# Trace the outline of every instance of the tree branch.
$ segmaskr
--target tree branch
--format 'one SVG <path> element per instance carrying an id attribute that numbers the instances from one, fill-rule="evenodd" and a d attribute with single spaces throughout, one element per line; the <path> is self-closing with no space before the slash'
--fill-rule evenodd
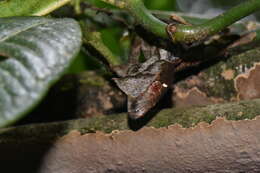
<path id="1" fill-rule="evenodd" d="M 135 18 L 138 23 L 148 30 L 157 35 L 161 37 L 168 38 L 167 34 L 169 34 L 171 38 L 174 43 L 181 42 L 179 43 L 191 44 L 201 41 L 210 36 L 222 30 L 240 19 L 249 15 L 260 9 L 260 0 L 248 0 L 220 15 L 202 24 L 193 26 L 189 26 L 181 24 L 171 24 L 167 26 L 167 24 L 156 18 L 147 10 L 141 0 L 101 0 L 103 1 L 124 9 L 128 10 L 131 15 Z M 166 32 L 166 27 L 168 28 Z"/>
<path id="2" fill-rule="evenodd" d="M 175 24 L 171 25 L 168 26 L 168 30 L 172 38 L 173 42 L 181 42 L 187 44 L 191 44 L 194 42 L 201 41 L 208 37 L 209 36 L 214 34 L 222 30 L 228 26 L 241 19 L 251 14 L 260 9 L 260 1 L 258 0 L 249 0 L 237 6 L 232 8 L 224 13 L 200 25 L 194 26 L 189 26 L 181 24 L 173 25 Z"/>
<path id="3" fill-rule="evenodd" d="M 260 113 L 260 99 L 255 100 L 233 103 L 178 109 L 167 109 L 160 112 L 157 115 L 148 125 L 160 129 L 150 128 L 145 128 L 136 132 L 128 131 L 117 131 L 124 129 L 128 129 L 126 115 L 122 114 L 107 116 L 101 116 L 88 119 L 82 119 L 63 122 L 23 126 L 4 129 L 0 129 L 0 155 L 1 169 L 11 172 L 21 172 L 62 173 L 73 172 L 77 173 L 84 172 L 130 172 L 142 172 L 143 169 L 149 172 L 188 172 L 189 169 L 195 172 L 209 172 L 231 170 L 234 172 L 250 172 L 255 172 L 259 172 L 260 169 L 258 152 L 259 148 L 260 138 L 259 127 L 260 119 L 237 121 L 229 121 L 221 119 L 216 120 L 210 125 L 202 123 L 193 128 L 182 128 L 178 126 L 168 126 L 177 123 L 181 124 L 185 127 L 191 127 L 201 121 L 211 122 L 217 116 L 225 116 L 231 119 L 238 119 L 253 118 Z M 112 134 L 105 134 L 97 131 L 101 131 L 109 133 L 117 129 Z M 11 163 L 16 166 L 10 166 Z"/>

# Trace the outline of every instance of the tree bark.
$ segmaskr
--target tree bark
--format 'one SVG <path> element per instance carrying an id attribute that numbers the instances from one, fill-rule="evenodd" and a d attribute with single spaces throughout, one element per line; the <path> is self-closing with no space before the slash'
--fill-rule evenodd
<path id="1" fill-rule="evenodd" d="M 260 72 L 260 50 L 259 43 L 252 43 L 252 44 L 241 46 L 228 51 L 230 55 L 228 58 L 221 59 L 209 62 L 211 63 L 215 63 L 214 65 L 205 63 L 200 66 L 196 68 L 192 68 L 191 70 L 181 71 L 178 75 L 187 74 L 193 74 L 188 76 L 185 80 L 181 80 L 173 85 L 173 91 L 174 93 L 172 99 L 173 102 L 176 107 L 183 107 L 189 105 L 201 105 L 218 103 L 222 103 L 232 101 L 247 100 L 260 97 L 260 86 L 258 83 L 257 77 Z"/>
<path id="2" fill-rule="evenodd" d="M 160 112 L 142 129 L 136 132 L 127 130 L 130 128 L 136 130 L 144 125 L 147 120 L 141 120 L 144 122 L 132 122 L 127 119 L 125 114 L 121 114 L 108 116 L 97 116 L 92 118 L 67 121 L 63 122 L 42 124 L 36 124 L 9 128 L 0 130 L 0 138 L 1 170 L 6 170 L 9 172 L 31 172 L 56 173 L 60 172 L 65 173 L 76 172 L 74 173 L 89 172 L 156 172 L 160 171 L 165 172 L 205 172 L 209 171 L 218 172 L 229 170 L 233 172 L 260 172 L 260 167 L 259 160 L 260 140 L 259 129 L 260 119 L 255 117 L 260 114 L 260 99 L 256 100 L 204 106 L 185 108 L 177 108 L 167 109 Z M 219 118 L 210 125 L 205 123 L 213 121 L 218 116 L 234 120 L 256 118 L 251 120 L 232 121 Z M 184 127 L 191 127 L 189 128 L 183 128 L 175 123 L 181 124 Z M 195 125 L 202 121 L 204 122 L 196 126 Z M 132 126 L 137 124 L 140 126 Z"/>

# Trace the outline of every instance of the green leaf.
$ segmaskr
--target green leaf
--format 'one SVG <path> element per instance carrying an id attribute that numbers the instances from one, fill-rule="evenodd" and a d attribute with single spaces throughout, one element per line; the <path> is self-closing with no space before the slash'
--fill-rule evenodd
<path id="1" fill-rule="evenodd" d="M 70 64 L 70 63 L 79 50 L 81 43 L 81 31 L 77 22 L 71 19 L 54 19 L 39 17 L 16 17 L 12 18 L 0 18 L 0 100 L 0 128 L 14 122 L 20 118 L 33 108 L 33 106 L 37 104 L 47 91 L 50 86 L 63 72 Z"/>
<path id="2" fill-rule="evenodd" d="M 72 0 L 0 0 L 0 17 L 20 16 L 40 16 L 45 15 L 66 4 Z"/>

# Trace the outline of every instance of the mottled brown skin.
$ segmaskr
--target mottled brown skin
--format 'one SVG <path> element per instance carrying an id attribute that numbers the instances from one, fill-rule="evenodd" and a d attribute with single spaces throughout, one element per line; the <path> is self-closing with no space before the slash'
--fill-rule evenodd
<path id="1" fill-rule="evenodd" d="M 128 111 L 130 118 L 135 119 L 142 117 L 152 108 L 153 108 L 160 99 L 166 92 L 168 90 L 168 86 L 173 82 L 175 69 L 178 63 L 177 62 L 178 58 L 174 57 L 173 54 L 162 49 L 157 49 L 156 51 L 152 50 L 153 52 L 152 56 L 145 62 L 141 64 L 137 64 L 129 66 L 127 74 L 123 77 L 114 79 L 119 88 L 127 94 L 128 98 Z"/>

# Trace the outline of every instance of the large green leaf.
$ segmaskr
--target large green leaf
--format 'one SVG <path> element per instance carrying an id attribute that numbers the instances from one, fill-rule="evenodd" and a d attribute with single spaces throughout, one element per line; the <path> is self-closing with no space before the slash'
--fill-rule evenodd
<path id="1" fill-rule="evenodd" d="M 0 17 L 19 16 L 33 16 L 31 15 L 41 16 L 47 14 L 56 9 L 62 6 L 71 1 L 72 0 L 0 0 Z"/>
<path id="2" fill-rule="evenodd" d="M 10 124 L 18 119 L 32 108 L 43 96 L 49 87 L 62 73 L 69 65 L 73 58 L 79 50 L 81 42 L 81 31 L 77 22 L 71 19 L 54 19 L 38 17 L 16 17 L 12 18 L 0 18 L 0 127 Z"/>

